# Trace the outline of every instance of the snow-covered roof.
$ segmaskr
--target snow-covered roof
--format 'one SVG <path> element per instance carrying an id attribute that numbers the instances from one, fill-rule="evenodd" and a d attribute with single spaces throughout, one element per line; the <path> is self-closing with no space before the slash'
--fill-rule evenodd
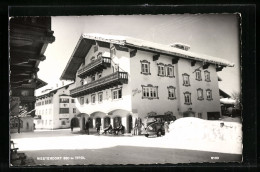
<path id="1" fill-rule="evenodd" d="M 61 86 L 57 88 L 53 89 L 46 89 L 46 91 L 42 92 L 35 96 L 37 97 L 44 96 L 42 95 L 47 95 L 52 92 L 56 92 L 54 91 L 61 89 L 65 87 L 67 87 L 73 84 L 74 83 L 69 83 L 69 84 Z"/>
<path id="2" fill-rule="evenodd" d="M 126 36 L 110 35 L 101 34 L 97 33 L 88 33 L 86 34 L 82 34 L 82 38 L 86 38 L 88 39 L 106 42 L 122 45 L 127 46 L 131 46 L 160 52 L 165 53 L 171 55 L 176 55 L 185 58 L 192 59 L 200 61 L 203 61 L 215 64 L 232 67 L 234 66 L 234 64 L 225 59 L 211 56 L 203 54 L 187 51 L 167 45 L 152 42 L 144 40 L 134 38 Z"/>
<path id="3" fill-rule="evenodd" d="M 236 102 L 236 100 L 229 98 L 221 98 L 220 101 L 221 103 L 226 104 L 235 104 Z"/>
<path id="4" fill-rule="evenodd" d="M 180 49 L 181 48 L 171 47 L 170 45 L 166 45 L 152 42 L 144 40 L 134 38 L 126 36 L 112 35 L 108 35 L 96 33 L 87 33 L 82 34 L 69 60 L 60 78 L 62 80 L 75 80 L 75 76 L 78 69 L 84 60 L 85 57 L 89 51 L 91 47 L 95 42 L 95 41 L 102 42 L 110 43 L 123 46 L 132 49 L 139 49 L 156 53 L 160 54 L 160 53 L 164 54 L 192 60 L 199 61 L 205 63 L 216 64 L 224 67 L 228 66 L 233 68 L 234 64 L 224 59 L 211 56 L 192 52 Z M 105 56 L 109 56 L 110 53 L 102 55 Z"/>

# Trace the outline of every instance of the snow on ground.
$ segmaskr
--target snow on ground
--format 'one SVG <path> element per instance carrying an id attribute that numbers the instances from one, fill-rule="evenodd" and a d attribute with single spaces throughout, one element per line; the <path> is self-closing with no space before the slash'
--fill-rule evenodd
<path id="1" fill-rule="evenodd" d="M 228 122 L 224 120 L 231 120 L 229 119 L 212 121 L 210 120 L 203 120 L 198 118 L 186 117 L 177 120 L 173 123 L 169 125 L 169 133 L 162 137 L 153 137 L 147 138 L 143 136 L 117 136 L 91 135 L 73 134 L 68 130 L 53 132 L 55 131 L 45 132 L 23 133 L 23 138 L 19 133 L 19 138 L 16 134 L 11 135 L 12 139 L 16 144 L 20 151 L 45 150 L 54 150 L 61 149 L 65 150 L 82 149 L 99 149 L 120 146 L 129 146 L 162 148 L 181 149 L 215 152 L 237 154 L 242 154 L 242 127 L 241 123 L 235 122 Z M 224 126 L 221 127 L 220 123 L 224 123 Z"/>
<path id="2" fill-rule="evenodd" d="M 169 131 L 164 138 L 165 142 L 171 145 L 176 148 L 182 148 L 187 149 L 208 151 L 217 152 L 227 153 L 242 154 L 242 127 L 241 123 L 235 122 L 228 122 L 224 120 L 205 120 L 197 118 L 191 117 L 183 118 L 177 120 L 169 126 Z M 221 127 L 221 123 L 225 124 Z"/>

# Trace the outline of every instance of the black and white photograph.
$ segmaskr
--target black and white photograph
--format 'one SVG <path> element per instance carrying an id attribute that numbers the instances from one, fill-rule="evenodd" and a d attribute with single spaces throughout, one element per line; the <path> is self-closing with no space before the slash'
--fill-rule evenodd
<path id="1" fill-rule="evenodd" d="M 243 143 L 242 120 L 241 91 L 241 28 L 241 15 L 237 13 L 214 13 L 210 14 L 122 15 L 49 16 L 13 16 L 9 17 L 10 79 L 10 166 L 17 167 L 21 166 L 80 165 L 124 165 L 131 164 L 138 165 L 163 164 L 214 163 L 243 162 Z"/>

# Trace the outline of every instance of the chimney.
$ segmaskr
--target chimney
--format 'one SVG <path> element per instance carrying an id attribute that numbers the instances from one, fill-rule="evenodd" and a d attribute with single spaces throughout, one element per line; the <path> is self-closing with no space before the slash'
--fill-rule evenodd
<path id="1" fill-rule="evenodd" d="M 62 86 L 64 86 L 64 81 L 62 81 Z"/>
<path id="2" fill-rule="evenodd" d="M 178 48 L 183 50 L 188 51 L 190 48 L 190 46 L 186 44 L 180 43 L 173 43 L 175 44 L 170 44 L 170 47 Z"/>

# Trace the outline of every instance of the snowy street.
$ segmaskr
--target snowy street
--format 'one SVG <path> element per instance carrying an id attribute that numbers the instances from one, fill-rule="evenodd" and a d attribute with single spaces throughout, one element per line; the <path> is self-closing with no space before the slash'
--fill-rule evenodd
<path id="1" fill-rule="evenodd" d="M 190 136 L 188 134 L 184 129 L 180 130 L 179 124 L 176 122 L 174 126 L 170 126 L 170 130 L 174 128 L 179 133 L 183 133 L 178 135 L 172 131 L 165 136 L 161 137 L 153 137 L 147 138 L 143 136 L 136 136 L 126 135 L 122 136 L 104 135 L 97 135 L 93 129 L 89 135 L 79 132 L 78 127 L 72 132 L 68 129 L 38 131 L 19 134 L 15 133 L 11 135 L 11 139 L 15 142 L 20 152 L 24 152 L 29 157 L 33 158 L 37 166 L 38 165 L 59 165 L 68 164 L 72 165 L 79 164 L 135 164 L 173 163 L 206 162 L 224 162 L 241 161 L 242 155 L 241 157 L 242 145 L 240 144 L 235 144 L 240 142 L 234 139 L 232 142 L 227 142 L 225 138 L 217 139 L 218 135 L 217 135 L 212 139 L 209 128 L 204 135 L 199 134 Z M 198 129 L 193 131 L 197 132 L 202 129 L 198 127 Z M 185 123 L 190 122 L 190 120 L 186 119 Z M 219 132 L 215 127 L 214 132 Z M 186 126 L 181 122 L 183 127 Z M 228 136 L 232 138 L 232 134 Z"/>

